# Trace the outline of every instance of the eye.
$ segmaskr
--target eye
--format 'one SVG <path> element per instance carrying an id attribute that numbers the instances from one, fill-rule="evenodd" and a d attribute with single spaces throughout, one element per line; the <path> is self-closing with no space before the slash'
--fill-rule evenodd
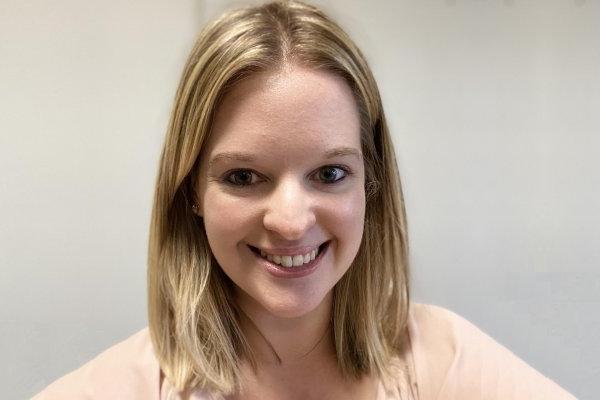
<path id="1" fill-rule="evenodd" d="M 248 186 L 257 183 L 258 179 L 256 173 L 250 170 L 241 169 L 239 170 L 229 171 L 224 175 L 223 180 L 224 182 L 233 186 Z"/>
<path id="2" fill-rule="evenodd" d="M 321 168 L 317 171 L 317 179 L 322 182 L 326 184 L 333 184 L 338 182 L 344 179 L 349 173 L 347 169 L 340 166 L 336 166 L 330 165 L 332 166 L 325 166 Z"/>

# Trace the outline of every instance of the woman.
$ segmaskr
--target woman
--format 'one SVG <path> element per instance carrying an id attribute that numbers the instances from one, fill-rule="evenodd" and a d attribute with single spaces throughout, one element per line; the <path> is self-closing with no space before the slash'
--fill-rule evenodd
<path id="1" fill-rule="evenodd" d="M 531 368 L 465 320 L 441 308 L 409 303 L 407 230 L 401 187 L 393 149 L 376 84 L 363 56 L 346 34 L 317 8 L 298 2 L 284 2 L 237 10 L 223 15 L 203 30 L 187 62 L 176 97 L 157 180 L 149 249 L 149 327 L 116 346 L 50 386 L 35 399 L 73 398 L 314 399 L 568 399 L 574 398 Z"/>

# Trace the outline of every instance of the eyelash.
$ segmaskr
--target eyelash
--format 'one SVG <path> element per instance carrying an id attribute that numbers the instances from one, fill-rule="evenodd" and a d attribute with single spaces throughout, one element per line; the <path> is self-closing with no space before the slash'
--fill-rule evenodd
<path id="1" fill-rule="evenodd" d="M 251 186 L 261 182 L 251 183 L 235 183 L 230 179 L 237 173 L 244 172 L 252 174 L 256 176 L 258 175 L 256 172 L 250 169 L 234 169 L 236 170 L 231 170 L 225 173 L 221 179 L 222 182 L 233 187 L 242 188 Z M 353 174 L 347 167 L 339 165 L 327 165 L 318 169 L 313 175 L 318 174 L 322 171 L 329 168 L 338 170 L 343 172 L 343 176 L 335 181 L 326 181 L 320 182 L 326 185 L 334 185 L 339 183 L 346 179 L 349 176 Z"/>

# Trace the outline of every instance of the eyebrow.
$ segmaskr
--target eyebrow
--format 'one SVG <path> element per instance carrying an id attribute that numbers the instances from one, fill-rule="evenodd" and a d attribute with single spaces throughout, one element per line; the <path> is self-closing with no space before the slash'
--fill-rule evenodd
<path id="1" fill-rule="evenodd" d="M 361 152 L 354 148 L 350 147 L 340 147 L 330 150 L 328 150 L 325 154 L 325 158 L 328 159 L 337 157 L 342 156 L 353 156 L 360 160 L 362 157 Z"/>
<path id="2" fill-rule="evenodd" d="M 216 154 L 209 162 L 208 167 L 210 168 L 223 161 L 253 162 L 257 160 L 256 156 L 250 153 L 238 152 L 224 152 Z M 362 156 L 360 151 L 351 147 L 340 147 L 325 151 L 324 157 L 328 159 L 345 156 L 353 156 L 360 160 Z"/>
<path id="3" fill-rule="evenodd" d="M 216 155 L 209 161 L 208 166 L 210 168 L 222 161 L 232 161 L 251 162 L 255 161 L 256 157 L 251 154 L 247 153 L 237 152 L 224 152 Z"/>

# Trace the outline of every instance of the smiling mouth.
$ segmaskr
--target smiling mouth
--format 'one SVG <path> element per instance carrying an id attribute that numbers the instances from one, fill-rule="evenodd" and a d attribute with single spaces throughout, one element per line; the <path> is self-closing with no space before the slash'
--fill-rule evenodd
<path id="1" fill-rule="evenodd" d="M 249 245 L 247 245 L 255 255 L 276 265 L 287 269 L 298 268 L 305 266 L 308 264 L 312 264 L 314 260 L 326 250 L 330 242 L 328 241 L 323 243 L 315 249 L 306 254 L 292 255 L 274 255 L 268 254 L 256 247 Z"/>

